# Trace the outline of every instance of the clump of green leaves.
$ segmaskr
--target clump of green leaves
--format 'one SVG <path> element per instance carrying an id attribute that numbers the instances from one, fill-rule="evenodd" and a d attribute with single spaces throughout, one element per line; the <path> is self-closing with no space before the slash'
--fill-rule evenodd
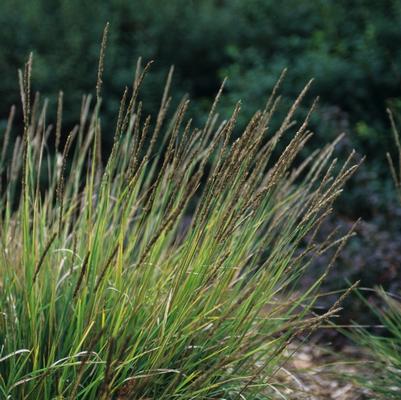
<path id="1" fill-rule="evenodd" d="M 62 95 L 59 101 L 54 141 L 46 117 L 46 101 L 42 105 L 38 95 L 31 103 L 31 58 L 20 76 L 24 121 L 23 134 L 14 141 L 12 162 L 2 161 L 0 168 L 7 179 L 1 199 L 0 244 L 0 393 L 5 398 L 137 399 L 252 398 L 275 391 L 274 375 L 283 360 L 283 351 L 293 339 L 310 331 L 338 310 L 338 303 L 327 313 L 319 316 L 310 314 L 325 273 L 303 293 L 293 289 L 313 257 L 333 245 L 333 238 L 316 245 L 313 238 L 348 178 L 355 170 L 350 157 L 342 168 L 334 169 L 334 142 L 295 167 L 296 156 L 311 136 L 307 126 L 310 114 L 297 126 L 293 116 L 308 88 L 302 91 L 276 132 L 268 132 L 269 122 L 279 102 L 276 86 L 264 109 L 257 111 L 236 141 L 231 140 L 240 109 L 239 103 L 227 119 L 221 121 L 216 113 L 220 90 L 204 126 L 196 127 L 185 117 L 190 102 L 184 97 L 169 119 L 171 72 L 168 77 L 156 119 L 143 115 L 139 89 L 149 67 L 138 64 L 132 87 L 123 91 L 109 158 L 104 165 L 101 155 L 101 92 L 105 40 L 102 47 L 95 103 L 89 95 L 83 98 L 81 116 L 61 148 Z M 275 147 L 295 125 L 296 131 L 283 152 L 276 157 Z M 44 174 L 47 178 L 47 187 L 40 187 Z M 160 137 L 163 144 L 161 150 L 155 145 Z M 4 146 L 10 146 L 7 133 Z M 340 247 L 347 238 L 339 238 Z"/>
<path id="2" fill-rule="evenodd" d="M 370 306 L 371 310 L 380 322 L 381 328 L 379 332 L 374 333 L 365 329 L 358 329 L 353 336 L 358 344 L 368 349 L 371 359 L 368 364 L 369 368 L 361 368 L 356 380 L 358 384 L 372 392 L 379 399 L 399 399 L 401 395 L 401 304 L 398 298 L 393 297 L 381 289 L 378 293 L 382 303 L 382 307 Z"/>

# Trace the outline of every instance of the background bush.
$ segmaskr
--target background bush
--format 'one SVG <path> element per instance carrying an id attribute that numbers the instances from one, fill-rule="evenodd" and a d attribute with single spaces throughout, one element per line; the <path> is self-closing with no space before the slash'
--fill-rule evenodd
<path id="1" fill-rule="evenodd" d="M 0 7 L 0 66 L 3 76 L 13 76 L 25 60 L 29 51 L 34 50 L 36 64 L 34 75 L 37 89 L 48 95 L 54 95 L 55 88 L 65 88 L 71 107 L 64 112 L 68 122 L 72 120 L 74 106 L 84 90 L 91 91 L 95 78 L 94 69 L 101 32 L 107 20 L 112 26 L 106 69 L 108 79 L 106 103 L 111 112 L 117 108 L 122 86 L 132 79 L 133 72 L 132 65 L 138 56 L 156 61 L 152 69 L 153 78 L 144 89 L 153 101 L 147 107 L 156 107 L 161 82 L 171 64 L 176 66 L 176 90 L 190 93 L 192 97 L 203 100 L 206 106 L 197 112 L 200 119 L 208 105 L 210 96 L 215 94 L 223 77 L 229 75 L 228 91 L 233 99 L 242 98 L 246 111 L 262 104 L 282 69 L 288 66 L 290 70 L 284 89 L 284 97 L 291 98 L 300 90 L 309 77 L 316 78 L 315 93 L 321 96 L 322 110 L 319 119 L 335 129 L 347 122 L 353 143 L 361 153 L 367 154 L 374 163 L 380 156 L 375 148 L 388 138 L 385 106 L 401 107 L 401 75 L 397 68 L 401 61 L 401 50 L 398 45 L 401 39 L 401 5 L 397 0 L 322 1 L 287 0 L 278 6 L 273 0 L 207 0 L 195 1 L 175 0 L 164 2 L 159 0 L 139 1 L 112 0 L 108 1 L 68 0 L 3 0 Z M 0 83 L 0 112 L 4 115 L 11 101 L 18 102 L 15 79 L 2 79 Z"/>

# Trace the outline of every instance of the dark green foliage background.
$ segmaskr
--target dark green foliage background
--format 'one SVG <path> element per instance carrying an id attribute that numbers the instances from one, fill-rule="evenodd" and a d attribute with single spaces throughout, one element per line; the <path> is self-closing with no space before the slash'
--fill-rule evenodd
<path id="1" fill-rule="evenodd" d="M 106 66 L 106 84 L 105 106 L 111 112 L 116 109 L 122 89 L 132 79 L 134 63 L 140 54 L 145 60 L 154 59 L 152 79 L 148 80 L 145 90 L 156 108 L 163 78 L 170 64 L 176 65 L 176 91 L 189 93 L 198 100 L 200 118 L 224 76 L 229 75 L 227 106 L 231 106 L 234 100 L 241 98 L 248 113 L 261 105 L 282 69 L 288 66 L 289 74 L 283 91 L 286 97 L 292 98 L 311 76 L 317 80 L 313 90 L 322 98 L 322 114 L 331 112 L 331 119 L 342 118 L 348 121 L 352 140 L 360 151 L 374 158 L 379 156 L 378 146 L 387 145 L 388 129 L 385 107 L 390 106 L 396 109 L 401 107 L 401 3 L 396 0 L 356 0 L 351 2 L 344 0 L 285 0 L 279 3 L 272 0 L 172 0 L 168 1 L 154 0 L 2 0 L 0 6 L 0 112 L 4 118 L 11 103 L 18 103 L 16 69 L 21 66 L 32 49 L 35 55 L 34 83 L 36 89 L 49 96 L 63 88 L 68 105 L 65 112 L 67 121 L 74 121 L 82 92 L 92 92 L 94 86 L 100 36 L 107 20 L 112 24 Z"/>
<path id="2" fill-rule="evenodd" d="M 392 199 L 392 189 L 384 154 L 392 148 L 390 128 L 385 110 L 390 106 L 397 114 L 401 109 L 401 2 L 397 0 L 260 0 L 49 0 L 0 0 L 0 134 L 2 136 L 10 104 L 20 104 L 16 69 L 22 66 L 30 51 L 34 51 L 34 89 L 49 97 L 54 105 L 58 90 L 65 90 L 64 131 L 77 121 L 82 93 L 94 92 L 100 40 L 105 23 L 109 20 L 111 27 L 104 77 L 104 110 L 110 118 L 103 121 L 105 149 L 111 141 L 112 129 L 123 88 L 132 81 L 137 56 L 156 61 L 142 91 L 149 112 L 154 113 L 158 106 L 164 79 L 171 64 L 175 65 L 174 93 L 177 99 L 186 92 L 194 99 L 193 116 L 199 120 L 204 119 L 211 100 L 225 75 L 230 77 L 221 111 L 229 111 L 238 99 L 242 100 L 243 108 L 240 123 L 262 105 L 283 68 L 288 67 L 288 76 L 283 87 L 284 103 L 289 102 L 312 76 L 316 79 L 309 100 L 318 94 L 321 98 L 319 111 L 312 122 L 317 131 L 316 144 L 326 143 L 344 130 L 348 133 L 341 152 L 345 154 L 352 147 L 368 158 L 338 206 L 339 214 L 352 219 L 361 216 L 380 233 L 390 229 L 386 221 L 400 214 Z M 369 255 L 362 244 L 360 258 L 365 260 L 358 271 L 367 267 Z M 351 258 L 344 261 L 346 271 L 356 263 Z M 374 248 L 380 253 L 380 244 Z"/>

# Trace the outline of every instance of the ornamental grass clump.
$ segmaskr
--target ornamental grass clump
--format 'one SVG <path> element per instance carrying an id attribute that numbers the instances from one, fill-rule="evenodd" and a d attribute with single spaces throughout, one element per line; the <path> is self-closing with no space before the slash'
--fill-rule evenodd
<path id="1" fill-rule="evenodd" d="M 376 327 L 376 331 L 360 328 L 353 333 L 352 337 L 358 345 L 362 346 L 366 349 L 370 359 L 368 373 L 364 370 L 356 376 L 357 383 L 374 394 L 375 398 L 389 400 L 401 398 L 401 299 L 398 293 L 388 293 L 382 288 L 377 288 L 376 293 L 381 302 L 380 306 L 367 302 L 369 301 L 360 295 L 379 322 L 379 326 Z M 398 159 L 396 160 L 387 153 L 390 170 L 395 186 L 399 201 L 401 202 L 401 149 L 400 136 L 392 113 L 388 109 Z"/>
<path id="2" fill-rule="evenodd" d="M 185 116 L 190 102 L 184 98 L 174 112 L 170 112 L 171 98 L 169 92 L 172 76 L 170 71 L 156 118 L 144 115 L 139 89 L 149 67 L 138 63 L 132 87 L 124 90 L 114 132 L 113 144 L 106 162 L 102 161 L 101 91 L 104 49 L 103 44 L 95 99 L 85 96 L 77 125 L 66 135 L 63 131 L 61 94 L 54 131 L 47 122 L 47 103 L 31 93 L 31 57 L 20 77 L 23 117 L 23 133 L 12 141 L 13 107 L 4 141 L 0 168 L 4 177 L 1 197 L 0 246 L 0 392 L 2 398 L 29 399 L 243 399 L 268 398 L 281 390 L 273 378 L 283 361 L 285 348 L 296 338 L 305 335 L 340 309 L 337 302 L 324 316 L 312 313 L 319 286 L 326 273 L 304 291 L 294 290 L 313 257 L 334 246 L 341 248 L 347 237 L 329 237 L 325 243 L 314 243 L 314 236 L 355 167 L 351 158 L 339 169 L 332 157 L 336 143 L 329 144 L 301 163 L 295 159 L 312 134 L 307 128 L 310 114 L 300 123 L 294 122 L 294 115 L 309 86 L 302 91 L 276 132 L 269 132 L 269 123 L 278 104 L 277 85 L 264 109 L 256 112 L 241 135 L 234 142 L 233 137 L 240 103 L 224 121 L 216 114 L 220 91 L 203 126 L 197 127 Z M 281 154 L 276 156 L 277 146 L 295 126 L 295 133 Z"/>

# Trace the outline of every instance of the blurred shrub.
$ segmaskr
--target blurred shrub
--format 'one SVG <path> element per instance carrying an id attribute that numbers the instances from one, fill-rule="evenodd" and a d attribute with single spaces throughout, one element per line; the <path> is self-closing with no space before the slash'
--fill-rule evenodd
<path id="1" fill-rule="evenodd" d="M 155 59 L 151 78 L 142 91 L 147 95 L 147 111 L 152 112 L 158 107 L 162 82 L 171 64 L 176 65 L 175 76 L 180 85 L 176 92 L 189 92 L 198 98 L 213 96 L 220 82 L 217 71 L 227 57 L 224 50 L 232 35 L 227 13 L 211 1 L 205 1 L 193 3 L 183 0 L 164 2 L 155 0 L 143 1 L 102 0 L 95 2 L 88 0 L 33 0 L 29 2 L 22 0 L 3 0 L 0 5 L 0 69 L 5 76 L 16 76 L 16 71 L 23 63 L 32 49 L 35 54 L 35 67 L 34 72 L 35 88 L 48 95 L 55 95 L 54 88 L 67 88 L 66 97 L 70 102 L 64 113 L 67 122 L 71 122 L 82 92 L 92 92 L 96 81 L 96 68 L 101 34 L 107 21 L 111 24 L 110 38 L 107 50 L 108 56 L 105 68 L 105 99 L 109 117 L 115 114 L 121 94 L 121 88 L 132 82 L 134 72 L 132 66 L 140 55 L 146 60 Z M 0 83 L 0 112 L 3 116 L 11 101 L 19 103 L 17 85 L 12 78 Z"/>
<path id="2" fill-rule="evenodd" d="M 322 296 L 317 305 L 318 309 L 326 310 L 338 291 L 344 291 L 352 283 L 359 281 L 359 285 L 366 298 L 374 304 L 378 301 L 376 293 L 370 289 L 378 285 L 393 293 L 401 293 L 401 271 L 399 267 L 401 263 L 401 207 L 394 206 L 390 213 L 386 212 L 377 215 L 370 221 L 361 221 L 356 228 L 356 234 L 342 251 L 336 262 L 336 266 L 332 269 L 323 286 L 326 296 Z M 374 324 L 375 320 L 374 315 L 356 293 L 352 294 L 345 301 L 338 323 L 349 323 L 353 320 L 361 324 Z M 324 241 L 335 225 L 341 233 L 347 233 L 355 222 L 337 215 L 327 221 L 323 226 L 319 236 L 320 241 Z M 333 255 L 334 250 L 318 258 L 310 270 L 310 274 L 304 278 L 302 285 L 306 286 L 321 273 L 329 259 Z M 343 343 L 342 338 L 338 338 L 339 344 Z M 336 337 L 335 332 L 329 333 Z"/>
<path id="3" fill-rule="evenodd" d="M 61 88 L 66 80 L 71 90 L 91 89 L 93 71 L 90 67 L 96 62 L 98 44 L 105 23 L 110 20 L 112 27 L 109 51 L 115 57 L 108 61 L 109 72 L 117 62 L 125 67 L 115 76 L 109 77 L 113 87 L 128 83 L 132 76 L 132 62 L 139 55 L 157 60 L 155 71 L 165 70 L 170 64 L 175 64 L 182 88 L 201 98 L 215 91 L 219 84 L 219 73 L 230 72 L 231 90 L 245 95 L 259 92 L 259 96 L 265 96 L 283 66 L 291 67 L 291 84 L 287 85 L 287 91 L 298 92 L 307 78 L 316 77 L 318 90 L 325 102 L 338 105 L 350 114 L 354 122 L 363 121 L 371 123 L 373 116 L 377 118 L 383 114 L 383 104 L 391 98 L 399 98 L 401 77 L 396 67 L 401 59 L 400 40 L 401 4 L 395 0 L 360 0 L 356 2 L 316 0 L 310 1 L 288 0 L 278 7 L 276 2 L 269 0 L 206 0 L 196 1 L 174 0 L 167 2 L 156 0 L 141 1 L 101 0 L 94 3 L 88 0 L 3 0 L 1 4 L 0 65 L 3 72 L 11 71 L 11 76 L 33 48 L 36 54 L 38 87 L 49 91 L 55 81 Z M 11 80 L 2 80 L 0 93 L 10 95 Z M 2 108 L 7 102 L 3 98 Z M 244 80 L 244 74 L 251 79 Z"/>

